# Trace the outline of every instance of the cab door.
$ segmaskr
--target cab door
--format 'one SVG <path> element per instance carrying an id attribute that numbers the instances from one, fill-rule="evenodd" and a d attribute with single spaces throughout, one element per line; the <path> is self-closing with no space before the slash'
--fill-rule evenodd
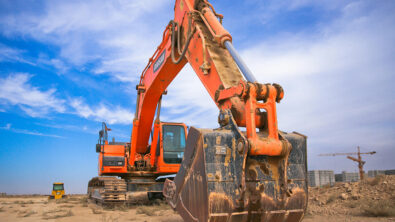
<path id="1" fill-rule="evenodd" d="M 160 155 L 158 159 L 158 171 L 162 173 L 174 173 L 178 172 L 179 166 L 182 161 L 186 144 L 187 126 L 186 128 L 185 124 L 163 123 L 160 130 L 160 145 L 159 143 L 160 151 Z"/>

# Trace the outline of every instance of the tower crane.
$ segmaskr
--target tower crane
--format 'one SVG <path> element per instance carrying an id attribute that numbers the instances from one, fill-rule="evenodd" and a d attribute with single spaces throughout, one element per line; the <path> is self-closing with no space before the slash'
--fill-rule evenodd
<path id="1" fill-rule="evenodd" d="M 364 179 L 364 175 L 363 166 L 366 162 L 362 160 L 362 156 L 360 155 L 371 155 L 376 154 L 376 151 L 366 152 L 360 152 L 360 148 L 358 145 L 357 150 L 358 148 L 358 152 L 346 153 L 335 153 L 323 154 L 319 154 L 319 156 L 334 156 L 347 155 L 347 158 L 354 161 L 358 163 L 360 178 L 362 180 Z M 350 156 L 351 155 L 357 155 L 357 158 Z"/>

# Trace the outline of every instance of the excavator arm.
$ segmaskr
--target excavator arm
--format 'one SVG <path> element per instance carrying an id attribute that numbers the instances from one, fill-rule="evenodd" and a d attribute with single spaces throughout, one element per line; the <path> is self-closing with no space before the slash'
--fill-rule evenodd
<path id="1" fill-rule="evenodd" d="M 216 17 L 223 18 L 214 12 L 211 4 L 206 1 L 176 0 L 175 17 L 166 28 L 163 34 L 163 39 L 143 72 L 139 83 L 136 87 L 138 92 L 135 116 L 133 123 L 132 146 L 132 152 L 144 153 L 147 149 L 150 132 L 158 102 L 167 87 L 187 62 L 190 64 L 220 110 L 230 110 L 238 126 L 247 128 L 247 136 L 253 146 L 250 152 L 254 155 L 270 155 L 274 156 L 283 155 L 287 152 L 287 145 L 280 141 L 278 135 L 276 111 L 275 103 L 280 101 L 284 94 L 282 88 L 277 84 L 263 84 L 257 83 L 232 46 L 230 34 L 224 29 Z M 267 140 L 259 139 L 256 133 L 256 128 L 268 132 Z M 224 122 L 228 117 L 224 116 L 224 120 L 219 121 Z M 244 80 L 243 75 L 249 80 Z"/>
<path id="2" fill-rule="evenodd" d="M 191 127 L 188 136 L 183 161 L 174 181 L 166 180 L 163 193 L 172 207 L 177 210 L 186 221 L 300 221 L 304 214 L 307 204 L 307 190 L 306 137 L 300 134 L 280 132 L 277 127 L 276 104 L 285 96 L 282 87 L 277 84 L 262 84 L 257 82 L 232 45 L 232 36 L 221 26 L 223 16 L 216 13 L 212 5 L 205 0 L 176 0 L 174 10 L 175 15 L 164 30 L 162 41 L 142 73 L 139 83 L 136 87 L 137 93 L 136 108 L 131 139 L 129 166 L 133 167 L 136 153 L 147 153 L 149 148 L 149 138 L 156 112 L 159 112 L 160 101 L 168 86 L 184 66 L 189 63 L 220 111 L 218 116 L 219 128 L 212 130 L 204 130 Z M 155 149 L 151 149 L 151 158 L 155 157 Z M 239 127 L 245 127 L 246 132 L 242 132 Z"/>

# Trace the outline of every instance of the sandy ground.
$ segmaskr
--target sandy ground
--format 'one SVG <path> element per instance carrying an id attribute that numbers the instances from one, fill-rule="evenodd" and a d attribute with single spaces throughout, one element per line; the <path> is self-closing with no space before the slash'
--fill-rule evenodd
<path id="1" fill-rule="evenodd" d="M 341 215 L 337 216 L 321 216 L 317 215 L 311 216 L 307 215 L 303 220 L 303 222 L 372 222 L 379 221 L 377 222 L 391 221 L 395 221 L 395 218 L 384 218 L 370 217 L 350 216 L 345 216 Z"/>
<path id="2" fill-rule="evenodd" d="M 88 202 L 87 204 L 85 195 L 73 195 L 67 199 L 58 201 L 52 200 L 48 201 L 48 198 L 44 196 L 30 197 L 25 196 L 21 197 L 4 197 L 0 198 L 0 221 L 28 221 L 32 222 L 41 221 L 78 222 L 91 221 L 112 222 L 135 221 L 164 221 L 183 221 L 180 216 L 175 213 L 164 202 L 160 201 L 155 202 L 155 204 L 146 205 L 134 204 L 128 207 L 117 207 L 114 209 L 104 209 Z"/>
<path id="3" fill-rule="evenodd" d="M 128 207 L 117 207 L 114 209 L 104 209 L 91 203 L 87 203 L 85 195 L 73 195 L 66 199 L 57 201 L 51 200 L 44 196 L 12 196 L 0 197 L 0 221 L 27 221 L 35 222 L 40 221 L 79 222 L 90 221 L 113 222 L 136 221 L 153 221 L 162 222 L 169 221 L 179 222 L 183 221 L 180 216 L 176 213 L 163 201 L 149 202 L 146 198 L 146 193 L 136 195 L 136 203 Z M 381 217 L 366 217 L 337 214 L 333 215 L 313 214 L 308 209 L 308 213 L 303 221 L 306 222 L 362 222 L 385 221 L 395 221 L 395 218 Z"/>

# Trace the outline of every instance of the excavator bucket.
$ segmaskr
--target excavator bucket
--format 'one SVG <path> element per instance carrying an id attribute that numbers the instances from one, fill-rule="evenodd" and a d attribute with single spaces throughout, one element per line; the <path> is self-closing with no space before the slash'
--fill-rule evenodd
<path id="1" fill-rule="evenodd" d="M 171 207 L 177 211 L 185 221 L 251 221 L 274 222 L 297 222 L 302 220 L 307 206 L 307 191 L 306 137 L 297 133 L 280 133 L 281 137 L 289 141 L 292 146 L 290 153 L 284 157 L 254 156 L 248 155 L 247 140 L 231 118 L 230 124 L 215 130 L 199 129 L 191 127 L 189 132 L 183 161 L 174 181 L 166 180 L 163 193 Z"/>

